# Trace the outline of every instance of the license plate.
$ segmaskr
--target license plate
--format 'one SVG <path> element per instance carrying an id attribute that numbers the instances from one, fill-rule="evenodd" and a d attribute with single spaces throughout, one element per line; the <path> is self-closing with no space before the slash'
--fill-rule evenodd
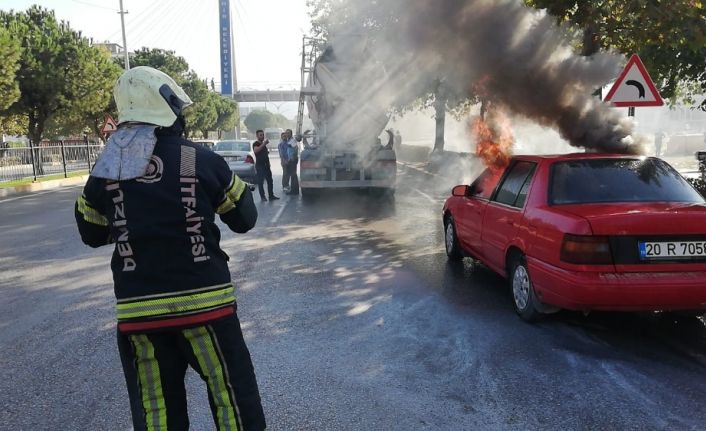
<path id="1" fill-rule="evenodd" d="M 300 172 L 310 175 L 325 175 L 327 172 L 326 168 L 304 168 L 300 170 L 302 171 Z"/>
<path id="2" fill-rule="evenodd" d="M 660 242 L 638 242 L 638 246 L 641 259 L 645 260 L 650 259 L 683 259 L 706 258 L 706 241 L 662 241 Z"/>
<path id="3" fill-rule="evenodd" d="M 229 156 L 225 158 L 227 159 L 225 160 L 230 161 L 241 161 L 242 159 L 242 157 L 240 156 Z"/>

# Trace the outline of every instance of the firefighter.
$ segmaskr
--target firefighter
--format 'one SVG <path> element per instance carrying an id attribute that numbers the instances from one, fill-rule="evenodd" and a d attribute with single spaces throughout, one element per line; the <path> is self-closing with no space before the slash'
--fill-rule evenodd
<path id="1" fill-rule="evenodd" d="M 266 427 L 253 366 L 237 317 L 234 290 L 227 262 L 229 256 L 219 247 L 220 233 L 214 221 L 216 213 L 233 232 L 245 233 L 256 225 L 257 211 L 250 190 L 238 176 L 232 173 L 223 158 L 181 137 L 185 126 L 183 110 L 192 103 L 187 94 L 166 74 L 149 67 L 137 67 L 123 73 L 114 87 L 114 96 L 119 115 L 119 127 L 107 143 L 74 207 L 81 240 L 92 248 L 114 243 L 111 265 L 117 302 L 117 331 L 118 345 L 129 396 L 134 430 L 180 430 L 189 428 L 184 379 L 187 367 L 191 366 L 206 383 L 211 410 L 217 430 L 260 430 Z"/>

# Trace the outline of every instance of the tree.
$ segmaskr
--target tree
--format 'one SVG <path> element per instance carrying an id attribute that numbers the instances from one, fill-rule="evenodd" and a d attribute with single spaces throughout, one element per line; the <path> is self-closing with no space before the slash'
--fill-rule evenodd
<path id="1" fill-rule="evenodd" d="M 19 61 L 21 54 L 21 48 L 19 42 L 12 37 L 10 32 L 3 28 L 0 28 L 0 58 L 2 62 L 2 66 L 0 69 L 0 111 L 5 110 L 18 99 L 20 94 L 19 87 L 16 77 L 16 73 L 19 68 Z"/>
<path id="2" fill-rule="evenodd" d="M 293 121 L 282 114 L 278 113 L 274 114 L 273 115 L 273 127 L 283 128 L 284 129 L 293 128 L 294 126 L 294 121 Z"/>
<path id="3" fill-rule="evenodd" d="M 18 115 L 12 115 L 6 116 L 0 115 L 0 134 L 15 135 L 20 135 L 26 132 L 27 119 L 22 116 Z"/>
<path id="4" fill-rule="evenodd" d="M 264 110 L 254 110 L 248 114 L 244 121 L 245 125 L 250 133 L 254 133 L 258 130 L 263 130 L 269 127 L 277 127 L 275 116 L 271 112 Z"/>
<path id="5" fill-rule="evenodd" d="M 215 93 L 211 92 L 205 83 L 197 77 L 195 73 L 191 72 L 183 84 L 182 87 L 192 100 L 194 104 L 185 111 L 185 117 L 187 126 L 185 133 L 187 137 L 191 135 L 193 131 L 199 131 L 207 138 L 208 131 L 214 128 L 217 118 L 217 114 L 214 97 Z"/>
<path id="6" fill-rule="evenodd" d="M 143 66 L 150 66 L 167 74 L 181 86 L 186 81 L 195 77 L 190 71 L 187 61 L 182 57 L 176 55 L 174 51 L 155 48 L 150 48 L 144 47 L 130 55 L 130 67 Z M 118 63 L 124 67 L 124 61 L 121 57 Z"/>
<path id="7" fill-rule="evenodd" d="M 106 49 L 97 47 L 79 50 L 79 60 L 84 67 L 72 71 L 74 78 L 70 81 L 75 85 L 81 85 L 73 91 L 77 98 L 77 103 L 73 103 L 68 109 L 63 109 L 49 120 L 47 130 L 50 135 L 55 136 L 75 135 L 89 132 L 97 136 L 101 136 L 105 113 L 115 114 L 116 109 L 112 93 L 113 87 L 122 70 L 111 58 L 110 54 Z"/>
<path id="8" fill-rule="evenodd" d="M 695 103 L 695 96 L 706 92 L 706 12 L 702 1 L 688 0 L 656 1 L 650 0 L 605 0 L 598 2 L 563 0 L 524 0 L 528 5 L 546 10 L 561 23 L 568 23 L 578 28 L 581 34 L 578 44 L 583 55 L 591 55 L 602 49 L 613 48 L 626 55 L 639 54 L 663 96 L 673 102 Z M 700 102 L 700 110 L 706 110 L 706 100 Z"/>
<path id="9" fill-rule="evenodd" d="M 216 93 L 211 93 L 215 95 L 217 101 L 216 104 L 217 119 L 214 127 L 218 133 L 218 138 L 222 138 L 222 132 L 228 130 L 233 130 L 240 120 L 239 110 L 237 102 L 229 98 L 221 96 Z"/>
<path id="10" fill-rule="evenodd" d="M 52 12 L 38 6 L 34 6 L 24 12 L 0 12 L 0 21 L 20 43 L 22 50 L 17 75 L 21 96 L 5 111 L 6 115 L 21 116 L 27 120 L 26 132 L 34 144 L 40 142 L 50 120 L 81 113 L 91 112 L 101 108 L 112 85 L 104 74 L 111 70 L 110 61 L 88 44 L 88 40 L 70 28 L 66 22 L 58 22 Z"/>

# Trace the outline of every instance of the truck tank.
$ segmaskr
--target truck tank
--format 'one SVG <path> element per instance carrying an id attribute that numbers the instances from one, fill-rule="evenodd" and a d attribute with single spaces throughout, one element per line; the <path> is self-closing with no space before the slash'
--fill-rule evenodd
<path id="1" fill-rule="evenodd" d="M 303 107 L 305 101 L 314 129 L 313 133 L 304 133 L 305 147 L 301 154 L 300 182 L 303 195 L 317 189 L 334 188 L 366 188 L 389 193 L 394 191 L 396 176 L 396 157 L 392 144 L 392 133 L 388 131 L 386 143 L 382 143 L 380 137 L 389 120 L 389 107 L 377 103 L 377 95 L 386 81 L 384 68 L 374 61 L 360 61 L 366 58 L 366 43 L 363 37 L 338 37 L 333 44 L 320 45 L 321 51 L 314 49 L 307 51 L 305 38 L 302 63 L 302 89 L 300 99 L 300 110 L 297 128 L 301 130 Z M 307 53 L 309 60 L 314 62 L 307 65 Z"/>

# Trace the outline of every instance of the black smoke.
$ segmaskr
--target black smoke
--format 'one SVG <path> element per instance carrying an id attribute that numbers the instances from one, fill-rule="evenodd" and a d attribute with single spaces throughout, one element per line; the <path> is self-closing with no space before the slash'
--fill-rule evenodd
<path id="1" fill-rule="evenodd" d="M 345 12 L 345 17 L 333 17 L 344 24 L 332 27 L 331 36 L 335 46 L 336 34 L 356 34 L 370 39 L 365 58 L 351 52 L 349 62 L 369 63 L 374 62 L 384 65 L 385 73 L 376 77 L 366 74 L 358 78 L 370 91 L 358 93 L 372 102 L 390 106 L 410 102 L 426 89 L 440 83 L 451 98 L 481 97 L 500 109 L 556 129 L 571 145 L 602 152 L 640 153 L 642 138 L 634 135 L 632 121 L 591 95 L 616 77 L 624 60 L 622 56 L 609 52 L 600 52 L 589 57 L 580 56 L 569 44 L 571 33 L 566 29 L 557 26 L 554 18 L 511 0 L 396 0 L 376 1 L 350 0 L 341 2 L 333 13 Z M 336 55 L 347 56 L 340 48 Z"/>

